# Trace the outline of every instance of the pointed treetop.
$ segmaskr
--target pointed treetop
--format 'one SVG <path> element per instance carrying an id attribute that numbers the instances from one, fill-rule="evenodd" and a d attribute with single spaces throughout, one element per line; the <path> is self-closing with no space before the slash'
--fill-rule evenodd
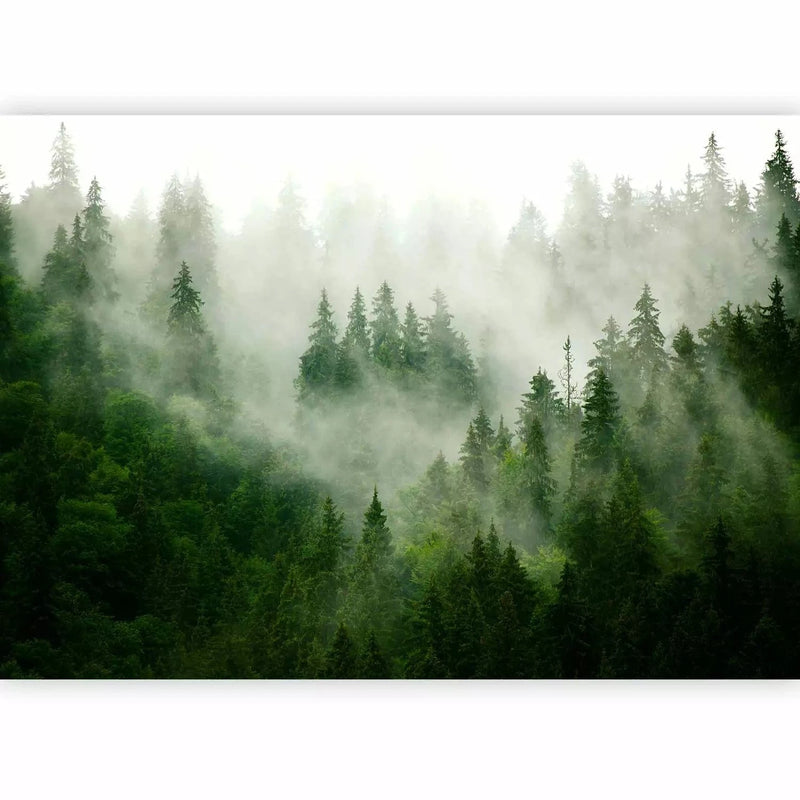
<path id="1" fill-rule="evenodd" d="M 200 293 L 193 288 L 191 274 L 188 266 L 184 260 L 173 283 L 173 290 L 171 296 L 174 302 L 169 311 L 168 323 L 170 332 L 183 334 L 198 335 L 204 333 L 205 329 L 200 308 L 204 304 L 200 297 Z"/>
<path id="2" fill-rule="evenodd" d="M 67 133 L 63 121 L 59 128 L 59 132 L 52 146 L 52 156 L 49 176 L 51 188 L 63 187 L 78 190 L 77 169 L 74 157 L 74 150 L 71 138 Z"/>

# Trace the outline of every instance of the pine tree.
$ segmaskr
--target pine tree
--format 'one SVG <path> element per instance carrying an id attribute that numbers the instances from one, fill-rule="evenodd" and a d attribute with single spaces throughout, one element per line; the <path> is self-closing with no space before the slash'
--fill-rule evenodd
<path id="1" fill-rule="evenodd" d="M 565 365 L 563 371 L 559 374 L 565 393 L 565 401 L 567 413 L 571 413 L 575 396 L 577 392 L 577 385 L 572 382 L 574 363 L 574 356 L 572 353 L 572 349 L 570 337 L 568 336 L 562 348 L 564 352 Z"/>
<path id="2" fill-rule="evenodd" d="M 422 326 L 412 303 L 409 302 L 406 307 L 405 316 L 402 326 L 401 353 L 404 366 L 412 372 L 421 372 L 425 365 L 425 346 Z"/>
<path id="3" fill-rule="evenodd" d="M 391 673 L 388 663 L 379 646 L 374 632 L 370 632 L 365 650 L 360 660 L 359 669 L 359 677 L 366 679 L 385 679 L 391 677 Z"/>
<path id="4" fill-rule="evenodd" d="M 645 284 L 641 295 L 635 306 L 637 314 L 629 324 L 629 338 L 631 345 L 631 355 L 641 377 L 649 381 L 654 374 L 664 369 L 667 361 L 666 354 L 663 348 L 665 338 L 658 325 L 658 320 L 660 313 L 657 308 L 655 299 L 651 295 L 649 285 Z"/>
<path id="5" fill-rule="evenodd" d="M 14 233 L 10 194 L 5 183 L 5 173 L 0 166 L 0 279 L 4 275 L 17 273 L 14 255 Z"/>
<path id="6" fill-rule="evenodd" d="M 183 258 L 187 259 L 193 266 L 196 284 L 202 293 L 207 294 L 219 290 L 215 265 L 216 247 L 213 218 L 211 205 L 206 196 L 202 182 L 197 175 L 194 180 L 184 189 L 184 218 L 182 227 L 185 237 L 185 245 Z"/>
<path id="7" fill-rule="evenodd" d="M 157 265 L 154 279 L 156 286 L 166 283 L 174 268 L 175 264 L 184 260 L 186 232 L 185 230 L 186 206 L 183 186 L 177 176 L 173 173 L 164 191 L 158 216 L 159 236 L 157 247 Z"/>
<path id="8" fill-rule="evenodd" d="M 365 513 L 361 538 L 356 547 L 345 612 L 357 631 L 374 631 L 379 641 L 388 636 L 393 619 L 398 609 L 397 581 L 393 564 L 393 548 L 390 530 L 387 525 L 387 519 L 375 488 L 370 505 Z"/>
<path id="9" fill-rule="evenodd" d="M 470 483 L 479 491 L 485 491 L 488 486 L 488 477 L 486 473 L 486 464 L 484 456 L 484 451 L 479 442 L 473 422 L 469 422 L 466 439 L 460 450 L 461 455 L 460 460 L 466 476 Z"/>
<path id="10" fill-rule="evenodd" d="M 586 463 L 606 469 L 611 465 L 615 452 L 615 440 L 620 425 L 619 402 L 611 382 L 601 366 L 596 371 L 587 388 L 587 395 L 584 405 L 584 415 L 581 425 L 582 437 L 578 444 L 578 451 Z"/>
<path id="11" fill-rule="evenodd" d="M 501 415 L 499 420 L 498 427 L 495 439 L 494 451 L 497 458 L 502 459 L 506 452 L 506 451 L 510 449 L 512 441 L 511 433 L 505 424 L 503 416 Z"/>
<path id="12" fill-rule="evenodd" d="M 344 623 L 340 623 L 337 629 L 327 656 L 325 673 L 327 678 L 344 679 L 352 679 L 357 677 L 357 652 L 349 633 L 347 627 Z"/>
<path id="13" fill-rule="evenodd" d="M 444 403 L 456 401 L 469 402 L 474 400 L 476 393 L 476 370 L 465 337 L 451 328 L 452 316 L 449 312 L 446 297 L 438 287 L 431 298 L 435 305 L 434 315 L 426 319 L 426 375 L 434 384 L 440 394 L 440 400 Z"/>
<path id="14" fill-rule="evenodd" d="M 42 289 L 49 302 L 54 303 L 72 295 L 75 286 L 76 272 L 73 266 L 66 229 L 60 224 L 55 233 L 53 246 L 45 258 L 43 270 Z"/>
<path id="15" fill-rule="evenodd" d="M 86 198 L 86 205 L 83 211 L 84 235 L 84 248 L 87 270 L 93 282 L 99 289 L 105 299 L 110 300 L 116 296 L 114 289 L 115 278 L 111 266 L 113 254 L 112 237 L 109 231 L 109 220 L 104 213 L 104 203 L 102 199 L 100 187 L 95 176 L 90 185 Z"/>
<path id="16" fill-rule="evenodd" d="M 372 332 L 372 351 L 374 360 L 388 370 L 395 370 L 401 362 L 401 355 L 400 324 L 394 303 L 393 292 L 385 280 L 381 285 L 376 296 L 373 301 L 373 319 L 370 324 Z"/>
<path id="17" fill-rule="evenodd" d="M 523 201 L 518 220 L 509 233 L 504 254 L 505 268 L 520 274 L 532 274 L 548 262 L 549 258 L 550 244 L 547 232 L 547 224 L 544 216 L 533 203 Z"/>
<path id="18" fill-rule="evenodd" d="M 52 156 L 49 177 L 51 190 L 68 194 L 73 194 L 79 192 L 76 166 L 74 156 L 74 150 L 71 138 L 67 132 L 63 121 L 60 125 L 59 132 L 52 146 Z"/>
<path id="19" fill-rule="evenodd" d="M 551 477 L 551 461 L 545 437 L 545 431 L 541 421 L 536 414 L 529 414 L 525 418 L 519 434 L 522 447 L 522 488 L 535 518 L 536 517 L 548 527 L 551 516 L 551 505 L 555 490 L 555 483 Z"/>
<path id="20" fill-rule="evenodd" d="M 205 333 L 205 328 L 200 307 L 205 304 L 197 290 L 192 287 L 193 280 L 188 266 L 184 260 L 173 283 L 171 296 L 174 301 L 169 311 L 168 326 L 171 333 L 186 336 L 196 337 Z"/>
<path id="21" fill-rule="evenodd" d="M 672 344 L 673 349 L 676 355 L 676 361 L 692 371 L 696 371 L 700 364 L 697 344 L 689 328 L 683 323 L 680 329 L 673 339 Z"/>
<path id="22" fill-rule="evenodd" d="M 616 377 L 617 373 L 621 371 L 621 362 L 625 355 L 626 351 L 622 330 L 612 315 L 602 330 L 606 337 L 594 342 L 597 353 L 588 363 L 590 370 L 586 381 L 591 381 L 600 368 L 610 377 Z"/>
<path id="23" fill-rule="evenodd" d="M 692 217 L 700 207 L 701 197 L 696 188 L 696 178 L 693 174 L 688 164 L 684 179 L 684 185 L 681 196 L 683 212 L 686 217 Z"/>
<path id="24" fill-rule="evenodd" d="M 797 192 L 797 182 L 791 160 L 786 150 L 786 144 L 782 133 L 779 129 L 775 135 L 775 151 L 766 164 L 762 174 L 756 204 L 759 222 L 763 231 L 771 233 L 783 213 L 793 227 L 800 222 L 800 199 Z"/>
<path id="25" fill-rule="evenodd" d="M 328 301 L 327 292 L 323 289 L 317 312 L 317 318 L 311 326 L 312 332 L 309 338 L 310 346 L 300 358 L 300 373 L 295 383 L 302 400 L 314 395 L 324 394 L 332 385 L 335 377 L 337 362 L 336 326 L 333 320 L 333 313 Z"/>
<path id="26" fill-rule="evenodd" d="M 713 131 L 708 140 L 703 157 L 705 171 L 701 177 L 701 185 L 700 194 L 702 202 L 706 209 L 715 212 L 726 211 L 730 203 L 730 183 L 725 166 L 725 162 Z"/>
<path id="27" fill-rule="evenodd" d="M 471 484 L 479 491 L 484 491 L 489 487 L 493 459 L 492 455 L 495 439 L 490 420 L 481 406 L 474 420 L 469 423 L 466 440 L 461 449 L 461 461 L 466 475 Z"/>
<path id="28" fill-rule="evenodd" d="M 518 430 L 521 434 L 531 417 L 537 417 L 547 434 L 553 429 L 557 419 L 562 415 L 564 408 L 563 401 L 556 392 L 554 383 L 540 367 L 530 381 L 530 392 L 523 394 L 523 405 L 518 409 L 519 413 Z"/>
<path id="29" fill-rule="evenodd" d="M 650 194 L 649 203 L 649 211 L 650 225 L 654 233 L 658 234 L 666 231 L 669 225 L 670 219 L 670 209 L 668 200 L 664 194 L 662 182 L 660 180 L 656 185 L 654 191 Z"/>
<path id="30" fill-rule="evenodd" d="M 736 186 L 732 202 L 731 211 L 735 230 L 742 230 L 749 233 L 750 228 L 753 220 L 753 211 L 750 194 L 744 182 L 740 181 Z"/>
<path id="31" fill-rule="evenodd" d="M 341 390 L 350 390 L 362 384 L 369 357 L 370 349 L 369 331 L 366 317 L 364 301 L 358 287 L 348 315 L 348 323 L 343 337 L 337 348 L 335 376 L 334 381 L 337 388 Z"/>
<path id="32" fill-rule="evenodd" d="M 370 352 L 370 337 L 364 300 L 359 288 L 357 287 L 350 309 L 347 316 L 348 322 L 344 335 L 344 341 L 346 345 L 358 357 L 366 359 Z"/>
<path id="33" fill-rule="evenodd" d="M 789 281 L 790 290 L 789 294 L 792 296 L 793 304 L 797 307 L 797 298 L 800 294 L 800 252 L 797 248 L 791 225 L 786 215 L 782 213 L 778 227 L 771 262 L 775 271 Z M 797 228 L 800 230 L 800 223 Z"/>
<path id="34" fill-rule="evenodd" d="M 761 309 L 761 323 L 759 329 L 759 343 L 765 369 L 770 378 L 780 384 L 788 380 L 786 368 L 790 353 L 792 322 L 787 313 L 783 297 L 783 285 L 777 275 L 769 286 L 770 304 Z"/>

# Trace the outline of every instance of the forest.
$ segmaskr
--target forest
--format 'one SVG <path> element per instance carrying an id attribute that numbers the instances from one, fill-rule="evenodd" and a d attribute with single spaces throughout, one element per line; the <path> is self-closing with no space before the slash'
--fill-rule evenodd
<path id="1" fill-rule="evenodd" d="M 535 204 L 523 200 L 517 222 L 497 242 L 478 205 L 458 208 L 432 201 L 403 221 L 371 190 L 333 191 L 316 223 L 309 221 L 301 192 L 290 179 L 270 209 L 254 209 L 237 234 L 223 231 L 200 176 L 169 177 L 155 216 L 140 197 L 124 218 L 110 213 L 97 176 L 82 190 L 73 140 L 63 122 L 54 134 L 48 183 L 13 199 L 0 169 L 0 678 L 800 678 L 800 198 L 787 140 L 775 131 L 756 187 L 731 179 L 715 132 L 697 146 L 701 168 L 688 168 L 682 186 L 637 188 L 621 174 L 605 194 L 584 163 L 573 164 L 562 220 L 552 233 Z"/>

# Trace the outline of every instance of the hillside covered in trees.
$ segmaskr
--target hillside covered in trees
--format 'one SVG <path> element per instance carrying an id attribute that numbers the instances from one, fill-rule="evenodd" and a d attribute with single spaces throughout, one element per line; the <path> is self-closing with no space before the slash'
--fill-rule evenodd
<path id="1" fill-rule="evenodd" d="M 701 149 L 702 172 L 687 170 L 683 187 L 640 191 L 620 175 L 606 197 L 584 164 L 574 164 L 562 220 L 552 234 L 538 209 L 526 200 L 513 227 L 498 245 L 473 209 L 463 220 L 441 208 L 401 225 L 375 197 L 331 195 L 317 225 L 307 222 L 304 201 L 290 180 L 269 213 L 254 212 L 237 235 L 221 232 L 201 178 L 170 177 L 154 220 L 140 197 L 124 219 L 111 214 L 96 176 L 82 193 L 72 139 L 62 123 L 53 144 L 49 182 L 13 201 L 0 170 L 0 677 L 528 678 L 541 677 L 800 677 L 800 197 L 787 143 L 779 130 L 755 188 L 730 179 L 715 133 Z"/>

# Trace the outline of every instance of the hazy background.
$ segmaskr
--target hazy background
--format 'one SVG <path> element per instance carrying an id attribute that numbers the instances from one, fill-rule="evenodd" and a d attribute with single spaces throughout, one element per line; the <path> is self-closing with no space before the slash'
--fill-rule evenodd
<path id="1" fill-rule="evenodd" d="M 59 121 L 64 121 L 73 139 L 83 190 L 96 174 L 111 212 L 124 216 L 138 191 L 143 189 L 152 211 L 156 211 L 166 180 L 173 173 L 201 176 L 211 202 L 220 209 L 225 229 L 235 234 L 255 200 L 272 202 L 290 173 L 308 202 L 310 218 L 315 218 L 327 189 L 334 184 L 369 183 L 401 212 L 426 193 L 482 200 L 500 230 L 507 232 L 516 219 L 522 197 L 532 200 L 554 226 L 561 215 L 571 162 L 582 160 L 606 189 L 617 174 L 630 176 L 634 188 L 652 188 L 660 179 L 666 187 L 680 187 L 687 164 L 700 173 L 703 148 L 710 132 L 715 131 L 724 151 L 730 176 L 753 188 L 772 149 L 774 129 L 781 127 L 790 145 L 800 140 L 800 118 L 787 116 L 312 116 L 7 116 L 0 118 L 0 157 L 14 201 L 32 181 L 44 186 L 49 168 L 49 152 Z"/>

